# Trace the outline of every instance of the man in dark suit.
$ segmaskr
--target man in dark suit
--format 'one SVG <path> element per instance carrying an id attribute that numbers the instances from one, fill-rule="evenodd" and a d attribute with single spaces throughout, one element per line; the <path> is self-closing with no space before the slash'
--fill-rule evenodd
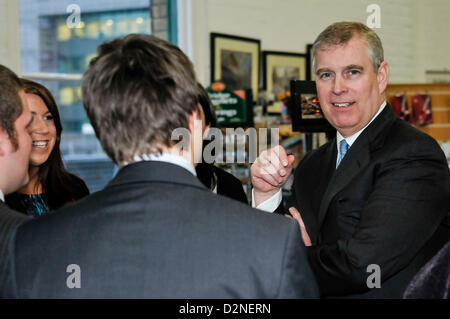
<path id="1" fill-rule="evenodd" d="M 88 116 L 105 151 L 121 168 L 114 179 L 104 189 L 74 204 L 22 225 L 17 230 L 9 265 L 8 280 L 4 293 L 5 297 L 37 298 L 309 298 L 318 296 L 318 290 L 303 247 L 299 244 L 301 236 L 297 223 L 284 217 L 260 213 L 243 204 L 213 194 L 196 178 L 193 164 L 201 155 L 202 134 L 201 111 L 197 101 L 198 89 L 193 68 L 189 60 L 178 48 L 163 40 L 148 35 L 130 35 L 102 45 L 83 78 L 83 102 Z M 176 144 L 179 135 L 184 137 Z"/>
<path id="2" fill-rule="evenodd" d="M 28 108 L 27 100 L 19 79 L 13 72 L 4 66 L 0 64 L 0 290 L 1 290 L 6 264 L 6 255 L 9 239 L 17 226 L 28 219 L 25 215 L 16 212 L 8 208 L 4 202 L 4 196 L 15 191 L 24 185 L 28 183 L 28 162 L 32 144 L 31 137 L 28 130 L 33 119 Z"/>
<path id="3" fill-rule="evenodd" d="M 322 297 L 400 298 L 409 281 L 425 262 L 435 254 L 448 239 L 448 231 L 444 226 L 445 215 L 450 211 L 450 174 L 446 159 L 438 144 L 430 137 L 397 118 L 390 106 L 386 104 L 384 93 L 388 82 L 389 68 L 383 57 L 383 49 L 380 40 L 374 31 L 359 23 L 342 22 L 333 24 L 324 30 L 316 40 L 313 47 L 316 84 L 321 107 L 327 119 L 337 130 L 337 137 L 318 149 L 307 154 L 294 171 L 293 196 L 288 202 L 289 213 L 299 222 L 311 265 L 316 276 Z M 280 188 L 290 174 L 294 157 L 287 154 L 280 146 L 262 154 L 252 166 L 251 171 L 254 188 L 252 205 L 266 210 L 282 212 Z"/>

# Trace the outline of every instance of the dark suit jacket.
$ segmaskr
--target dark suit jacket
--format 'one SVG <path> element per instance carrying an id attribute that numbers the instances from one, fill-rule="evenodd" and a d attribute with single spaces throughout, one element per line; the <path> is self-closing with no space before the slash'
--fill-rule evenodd
<path id="1" fill-rule="evenodd" d="M 217 178 L 217 194 L 219 194 L 239 201 L 248 204 L 247 196 L 243 188 L 242 182 L 237 178 L 231 174 L 224 170 L 218 167 L 214 167 Z"/>
<path id="2" fill-rule="evenodd" d="M 33 298 L 304 298 L 318 297 L 318 291 L 301 239 L 298 225 L 287 218 L 254 210 L 246 205 L 214 194 L 203 186 L 198 179 L 183 168 L 172 164 L 157 162 L 140 162 L 123 167 L 106 188 L 71 205 L 22 225 L 17 231 L 8 274 L 9 281 L 4 293 L 6 297 Z M 65 272 L 70 264 L 77 264 L 81 269 L 80 283 L 82 288 L 67 288 L 66 281 L 72 273 Z"/>
<path id="3" fill-rule="evenodd" d="M 237 178 L 223 169 L 212 164 L 204 162 L 197 164 L 196 168 L 197 178 L 209 189 L 213 188 L 213 185 L 216 185 L 217 189 L 217 194 L 248 204 L 247 196 L 243 188 L 242 182 Z M 213 182 L 215 178 L 217 182 Z"/>
<path id="4" fill-rule="evenodd" d="M 435 254 L 448 239 L 448 231 L 442 224 L 446 214 L 450 211 L 450 174 L 446 159 L 438 144 L 432 138 L 399 119 L 388 105 L 357 139 L 341 162 L 339 167 L 335 169 L 337 152 L 335 139 L 316 150 L 306 155 L 295 171 L 292 197 L 288 205 L 296 207 L 301 214 L 313 245 L 308 248 L 309 259 L 318 281 L 322 297 L 342 296 L 364 298 L 400 298 L 408 283 L 421 266 Z M 367 280 L 374 270 L 366 271 L 370 264 L 379 264 L 381 271 L 381 288 L 368 289 Z"/>
<path id="5" fill-rule="evenodd" d="M 0 292 L 3 286 L 5 270 L 7 263 L 7 255 L 8 247 L 10 240 L 18 226 L 30 218 L 18 212 L 11 210 L 4 202 L 0 200 Z"/>

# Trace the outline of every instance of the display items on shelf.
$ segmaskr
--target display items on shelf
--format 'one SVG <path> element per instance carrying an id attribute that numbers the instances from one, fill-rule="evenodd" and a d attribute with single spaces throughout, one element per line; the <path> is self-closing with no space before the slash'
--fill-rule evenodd
<path id="1" fill-rule="evenodd" d="M 389 103 L 393 109 L 396 113 L 398 117 L 408 122 L 410 121 L 410 113 L 406 96 L 406 94 L 403 94 L 399 93 L 390 97 L 389 102 Z"/>
<path id="2" fill-rule="evenodd" d="M 446 141 L 450 141 L 450 83 L 437 83 L 435 84 L 389 84 L 386 90 L 386 99 L 395 111 L 398 106 L 395 101 L 395 97 L 399 95 L 405 97 L 404 105 L 408 108 L 409 115 L 409 123 L 415 126 L 422 131 L 428 134 L 441 144 Z"/>
<path id="3" fill-rule="evenodd" d="M 412 100 L 412 115 L 411 120 L 414 125 L 420 126 L 424 126 L 429 125 L 433 123 L 431 104 L 431 95 L 427 94 L 416 94 Z"/>

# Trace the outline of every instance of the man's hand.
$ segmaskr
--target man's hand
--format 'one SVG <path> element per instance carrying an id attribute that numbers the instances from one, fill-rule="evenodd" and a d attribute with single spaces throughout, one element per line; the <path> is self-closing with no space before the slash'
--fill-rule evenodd
<path id="1" fill-rule="evenodd" d="M 295 220 L 299 223 L 303 241 L 304 241 L 305 246 L 312 246 L 310 238 L 307 232 L 304 224 L 300 214 L 296 208 L 294 207 L 290 207 L 289 210 L 290 213 Z"/>
<path id="2" fill-rule="evenodd" d="M 254 197 L 256 206 L 268 199 L 280 190 L 290 175 L 295 157 L 292 155 L 287 155 L 286 152 L 282 146 L 279 145 L 275 147 L 262 152 L 261 154 L 256 160 L 251 167 L 251 177 L 254 190 Z"/>

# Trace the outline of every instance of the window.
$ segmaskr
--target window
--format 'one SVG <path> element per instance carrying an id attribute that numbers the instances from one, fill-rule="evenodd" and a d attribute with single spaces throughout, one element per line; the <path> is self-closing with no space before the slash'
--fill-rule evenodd
<path id="1" fill-rule="evenodd" d="M 43 84 L 52 92 L 58 105 L 63 127 L 61 148 L 66 166 L 69 170 L 84 179 L 92 193 L 104 187 L 114 174 L 115 166 L 103 151 L 88 120 L 82 105 L 81 86 L 81 78 L 88 65 L 91 58 L 95 56 L 98 45 L 106 41 L 132 33 L 142 33 L 151 34 L 153 29 L 156 36 L 170 37 L 167 28 L 167 0 L 146 0 L 20 0 L 19 4 L 21 47 L 22 76 Z M 156 18 L 152 19 L 152 11 Z"/>

